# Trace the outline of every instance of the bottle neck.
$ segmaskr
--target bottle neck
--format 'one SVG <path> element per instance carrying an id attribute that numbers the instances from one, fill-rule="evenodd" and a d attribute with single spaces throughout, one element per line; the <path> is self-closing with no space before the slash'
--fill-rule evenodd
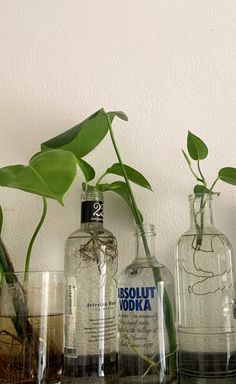
<path id="1" fill-rule="evenodd" d="M 141 261 L 149 259 L 155 259 L 155 238 L 156 234 L 155 233 L 154 226 L 152 225 L 138 225 L 140 226 L 136 226 L 135 234 L 136 238 L 136 255 L 135 260 L 137 261 Z"/>
<path id="2" fill-rule="evenodd" d="M 83 192 L 81 196 L 81 227 L 84 228 L 89 227 L 98 228 L 103 227 L 103 194 L 100 192 L 95 191 L 91 192 Z"/>
<path id="3" fill-rule="evenodd" d="M 206 232 L 210 229 L 214 229 L 213 217 L 212 210 L 212 203 L 213 195 L 205 194 L 196 194 L 189 197 L 190 211 L 190 230 L 196 231 L 199 232 L 199 230 Z"/>

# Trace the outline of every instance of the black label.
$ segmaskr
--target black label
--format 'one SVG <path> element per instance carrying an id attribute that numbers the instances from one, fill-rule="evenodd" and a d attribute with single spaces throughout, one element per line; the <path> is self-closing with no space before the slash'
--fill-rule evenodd
<path id="1" fill-rule="evenodd" d="M 103 202 L 101 201 L 84 201 L 83 203 L 82 201 L 81 218 L 81 222 L 83 223 L 88 222 L 103 223 Z"/>

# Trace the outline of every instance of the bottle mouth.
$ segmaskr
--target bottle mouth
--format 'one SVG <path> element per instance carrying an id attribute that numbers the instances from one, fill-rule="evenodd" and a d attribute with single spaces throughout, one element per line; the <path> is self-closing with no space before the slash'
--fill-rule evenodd
<path id="1" fill-rule="evenodd" d="M 88 201 L 102 201 L 102 203 L 104 199 L 103 197 L 103 193 L 94 189 L 95 190 L 87 191 L 83 191 L 81 194 L 81 200 L 83 201 L 87 200 Z"/>
<path id="2" fill-rule="evenodd" d="M 139 224 L 135 226 L 134 236 L 143 236 L 141 235 L 150 236 L 156 236 L 155 227 L 153 224 Z"/>

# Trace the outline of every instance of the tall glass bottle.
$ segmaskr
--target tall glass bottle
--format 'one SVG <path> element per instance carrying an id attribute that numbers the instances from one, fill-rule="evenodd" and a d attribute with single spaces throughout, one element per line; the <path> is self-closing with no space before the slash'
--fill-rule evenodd
<path id="1" fill-rule="evenodd" d="M 136 227 L 136 257 L 130 265 L 126 267 L 119 277 L 119 286 L 118 290 L 119 306 L 119 383 L 136 384 L 159 384 L 176 383 L 176 343 L 175 328 L 174 285 L 172 276 L 166 267 L 158 262 L 155 257 L 155 234 L 153 225 Z"/>
<path id="2" fill-rule="evenodd" d="M 225 235 L 214 227 L 212 213 L 212 200 L 215 195 L 202 194 L 189 197 L 190 209 L 190 228 L 178 241 L 176 284 L 177 285 L 178 317 L 179 364 L 181 377 L 181 383 L 217 383 L 232 384 L 236 382 L 236 321 L 233 264 L 231 246 Z"/>
<path id="3" fill-rule="evenodd" d="M 117 243 L 114 235 L 103 227 L 103 196 L 101 192 L 93 191 L 82 193 L 81 214 L 81 225 L 80 229 L 71 234 L 67 240 L 65 252 L 65 273 L 66 281 L 65 304 L 65 337 L 64 360 L 64 375 L 67 379 L 65 383 L 106 383 L 115 382 L 117 375 L 117 282 L 116 278 L 118 258 L 117 251 Z"/>

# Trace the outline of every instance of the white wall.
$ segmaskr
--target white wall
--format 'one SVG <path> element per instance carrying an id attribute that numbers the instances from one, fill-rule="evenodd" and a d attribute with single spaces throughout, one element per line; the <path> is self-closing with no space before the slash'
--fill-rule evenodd
<path id="1" fill-rule="evenodd" d="M 157 257 L 173 270 L 174 243 L 188 225 L 188 208 L 187 197 L 194 183 L 180 150 L 186 146 L 186 134 L 189 129 L 204 139 L 209 147 L 209 157 L 204 163 L 203 168 L 209 180 L 213 181 L 219 168 L 225 166 L 236 166 L 236 2 L 232 0 L 129 0 L 123 1 L 111 0 L 0 0 L 0 166 L 27 162 L 32 154 L 38 150 L 40 143 L 73 126 L 101 107 L 107 110 L 121 109 L 129 115 L 129 123 L 115 122 L 114 127 L 118 144 L 125 162 L 144 173 L 153 186 L 153 193 L 134 187 L 138 202 L 146 221 L 155 224 L 157 229 Z M 80 218 L 80 185 L 76 183 L 67 198 L 65 209 L 50 201 L 47 221 L 37 240 L 32 257 L 32 269 L 63 269 L 63 251 L 65 237 L 78 226 Z M 17 269 L 22 269 L 27 243 L 41 213 L 41 199 L 22 192 L 8 189 L 1 189 L 0 199 L 5 215 L 5 223 L 3 235 Z M 120 253 L 120 268 L 133 258 L 132 236 L 133 220 L 120 198 L 109 193 L 106 197 L 106 224 L 118 237 Z M 236 250 L 236 188 L 218 183 L 222 194 L 215 207 L 215 218 L 218 225 L 228 236 Z M 98 149 L 86 158 L 95 166 L 98 175 L 116 160 L 108 136 Z"/>

